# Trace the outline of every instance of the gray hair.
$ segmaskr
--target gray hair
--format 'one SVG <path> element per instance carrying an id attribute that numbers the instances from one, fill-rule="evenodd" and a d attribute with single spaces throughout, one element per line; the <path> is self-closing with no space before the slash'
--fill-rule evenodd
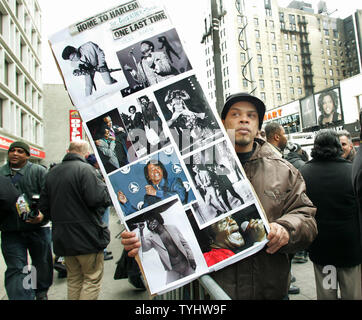
<path id="1" fill-rule="evenodd" d="M 89 153 L 90 147 L 89 143 L 87 141 L 83 140 L 78 140 L 80 141 L 72 141 L 69 146 L 68 151 L 70 153 L 76 153 L 81 155 L 84 157 Z"/>
<path id="2" fill-rule="evenodd" d="M 350 143 L 351 141 L 352 143 L 351 134 L 348 132 L 350 131 L 344 130 L 339 131 L 337 132 L 338 136 L 339 137 L 346 136 Z"/>

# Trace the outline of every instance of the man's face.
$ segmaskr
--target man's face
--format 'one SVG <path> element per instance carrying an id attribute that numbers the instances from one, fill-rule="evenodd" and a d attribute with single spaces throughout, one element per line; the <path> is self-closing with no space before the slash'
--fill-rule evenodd
<path id="1" fill-rule="evenodd" d="M 146 43 L 143 43 L 141 46 L 141 52 L 143 56 L 147 56 L 151 54 L 152 52 L 152 47 Z"/>
<path id="2" fill-rule="evenodd" d="M 282 150 L 284 150 L 287 144 L 287 140 L 288 141 L 286 134 L 285 136 L 285 131 L 283 127 L 281 126 L 280 128 L 280 132 L 278 133 L 279 135 L 279 140 L 278 147 Z"/>
<path id="3" fill-rule="evenodd" d="M 346 136 L 343 136 L 339 137 L 340 142 L 342 146 L 343 152 L 342 156 L 343 158 L 347 158 L 352 149 L 352 144 L 351 144 Z"/>
<path id="4" fill-rule="evenodd" d="M 158 228 L 160 224 L 157 219 L 152 219 L 148 221 L 148 229 L 152 232 L 153 232 Z"/>
<path id="5" fill-rule="evenodd" d="M 243 152 L 243 149 L 247 148 L 252 149 L 254 138 L 257 136 L 259 128 L 259 119 L 257 110 L 255 106 L 249 102 L 245 101 L 234 103 L 229 110 L 223 123 L 226 130 L 235 130 L 235 145 L 236 151 L 240 150 L 240 152 Z"/>
<path id="6" fill-rule="evenodd" d="M 134 108 L 130 108 L 129 111 L 132 115 L 133 114 L 136 112 L 136 109 Z"/>
<path id="7" fill-rule="evenodd" d="M 244 245 L 245 241 L 239 231 L 239 228 L 236 222 L 232 218 L 228 217 L 223 219 L 212 225 L 212 229 L 215 234 L 214 244 L 222 248 L 226 248 L 231 249 L 238 248 Z"/>
<path id="8" fill-rule="evenodd" d="M 24 149 L 15 147 L 10 149 L 8 155 L 8 159 L 10 167 L 15 168 L 21 168 L 25 166 L 29 158 L 30 158 Z"/>
<path id="9" fill-rule="evenodd" d="M 111 128 L 113 124 L 111 118 L 110 117 L 106 117 L 105 119 L 104 117 L 104 122 L 106 123 L 107 127 Z"/>
<path id="10" fill-rule="evenodd" d="M 147 106 L 148 104 L 148 103 L 147 99 L 143 98 L 141 98 L 140 101 L 142 105 Z"/>
<path id="11" fill-rule="evenodd" d="M 148 166 L 148 174 L 150 181 L 151 179 L 152 184 L 157 185 L 162 181 L 163 177 L 163 171 L 161 167 L 155 164 L 150 163 Z"/>
<path id="12" fill-rule="evenodd" d="M 72 53 L 69 55 L 69 60 L 73 62 L 78 62 L 80 59 L 80 55 L 76 52 Z"/>

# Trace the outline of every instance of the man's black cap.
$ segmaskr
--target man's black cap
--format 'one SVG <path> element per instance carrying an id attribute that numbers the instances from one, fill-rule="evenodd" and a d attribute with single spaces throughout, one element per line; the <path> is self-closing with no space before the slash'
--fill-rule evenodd
<path id="1" fill-rule="evenodd" d="M 221 115 L 222 120 L 224 120 L 225 119 L 228 112 L 232 105 L 238 102 L 245 101 L 252 103 L 256 108 L 259 116 L 259 129 L 261 129 L 264 119 L 266 108 L 266 107 L 263 101 L 256 97 L 244 92 L 240 92 L 242 93 L 238 93 L 231 95 L 227 98 L 223 109 Z"/>
<path id="2" fill-rule="evenodd" d="M 29 157 L 30 155 L 30 146 L 26 143 L 22 141 L 17 141 L 13 142 L 10 146 L 8 150 L 8 154 L 9 153 L 11 149 L 15 148 L 15 147 L 23 149 L 27 154 Z"/>

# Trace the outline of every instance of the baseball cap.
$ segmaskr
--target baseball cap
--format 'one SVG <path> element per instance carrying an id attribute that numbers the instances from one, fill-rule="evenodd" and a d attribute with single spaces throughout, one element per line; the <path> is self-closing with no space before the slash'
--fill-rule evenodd
<path id="1" fill-rule="evenodd" d="M 10 146 L 8 150 L 8 152 L 13 148 L 22 148 L 26 152 L 29 157 L 30 155 L 30 149 L 29 145 L 22 141 L 16 141 L 14 142 L 10 145 Z"/>
<path id="2" fill-rule="evenodd" d="M 263 101 L 256 97 L 244 92 L 240 92 L 242 93 L 237 93 L 229 96 L 226 100 L 224 107 L 221 114 L 221 118 L 224 120 L 225 119 L 228 112 L 232 105 L 238 102 L 245 101 L 252 103 L 256 108 L 259 116 L 259 129 L 261 129 L 264 120 L 265 110 L 266 112 L 266 107 Z"/>

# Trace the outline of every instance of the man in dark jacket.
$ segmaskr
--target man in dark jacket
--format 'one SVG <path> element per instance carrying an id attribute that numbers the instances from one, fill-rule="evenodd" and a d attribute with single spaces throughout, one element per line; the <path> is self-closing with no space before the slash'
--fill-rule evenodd
<path id="1" fill-rule="evenodd" d="M 20 193 L 11 182 L 10 180 L 5 177 L 1 176 L 0 177 L 0 224 L 10 215 L 16 215 L 16 202 L 18 198 L 20 195 Z"/>
<path id="2" fill-rule="evenodd" d="M 260 200 L 270 224 L 270 231 L 267 237 L 269 241 L 264 249 L 247 258 L 211 274 L 216 281 L 232 299 L 283 299 L 287 296 L 289 284 L 290 266 L 288 255 L 308 247 L 315 237 L 317 233 L 316 223 L 314 217 L 316 210 L 305 193 L 305 184 L 301 175 L 291 164 L 277 155 L 265 141 L 256 138 L 262 124 L 265 112 L 265 104 L 257 98 L 246 93 L 239 93 L 228 97 L 222 113 L 223 124 L 229 133 L 234 132 L 235 149 L 244 168 L 246 174 Z M 135 233 L 124 231 L 122 235 L 122 242 L 130 256 L 135 256 L 141 244 Z"/>
<path id="3" fill-rule="evenodd" d="M 54 253 L 58 256 L 64 256 L 67 271 L 68 295 L 68 300 L 93 300 L 97 299 L 100 291 L 103 274 L 104 255 L 103 251 L 109 243 L 110 237 L 108 228 L 102 222 L 102 215 L 107 207 L 111 204 L 106 186 L 102 180 L 97 177 L 95 172 L 85 159 L 89 152 L 89 144 L 84 141 L 77 141 L 71 143 L 67 154 L 61 163 L 55 167 L 48 173 L 40 200 L 40 209 L 46 217 L 52 219 Z"/>
<path id="4" fill-rule="evenodd" d="M 47 219 L 43 220 L 43 216 L 40 212 L 35 218 L 24 221 L 18 214 L 10 214 L 3 220 L 0 226 L 1 234 L 1 245 L 2 251 L 7 268 L 5 275 L 5 287 L 9 300 L 34 300 L 34 296 L 37 300 L 47 300 L 47 291 L 52 284 L 53 276 L 53 259 L 51 245 L 51 231 Z M 24 194 L 28 203 L 31 204 L 32 197 L 40 195 L 46 173 L 46 169 L 40 165 L 34 164 L 29 161 L 30 155 L 30 149 L 29 145 L 21 141 L 16 141 L 10 145 L 8 153 L 8 162 L 0 168 L 0 176 L 3 176 L 14 185 L 20 194 Z M 28 252 L 31 258 L 32 266 L 30 274 L 28 274 Z M 36 279 L 36 283 L 32 282 L 27 279 Z"/>

